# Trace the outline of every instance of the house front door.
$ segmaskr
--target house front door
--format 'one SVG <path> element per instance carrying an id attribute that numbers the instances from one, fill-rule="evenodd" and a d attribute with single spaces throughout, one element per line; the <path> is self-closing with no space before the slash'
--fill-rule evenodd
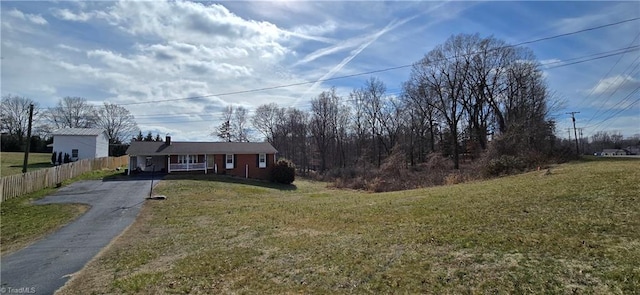
<path id="1" fill-rule="evenodd" d="M 212 169 L 214 168 L 215 160 L 215 155 L 208 155 L 206 156 L 207 160 L 207 165 L 208 169 Z"/>

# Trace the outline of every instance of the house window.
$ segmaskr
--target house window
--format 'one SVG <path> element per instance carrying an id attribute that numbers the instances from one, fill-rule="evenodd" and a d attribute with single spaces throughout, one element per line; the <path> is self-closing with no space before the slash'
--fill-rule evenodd
<path id="1" fill-rule="evenodd" d="M 259 156 L 259 168 L 266 168 L 266 154 L 264 153 L 260 153 Z"/>
<path id="2" fill-rule="evenodd" d="M 71 157 L 74 158 L 78 158 L 78 156 L 79 150 L 77 149 L 72 149 L 72 153 Z"/>
<path id="3" fill-rule="evenodd" d="M 234 155 L 232 154 L 226 154 L 226 169 L 233 169 L 234 167 Z"/>
<path id="4" fill-rule="evenodd" d="M 197 155 L 179 155 L 178 158 L 178 163 L 181 164 L 185 164 L 190 163 L 188 164 L 198 163 L 198 159 Z"/>

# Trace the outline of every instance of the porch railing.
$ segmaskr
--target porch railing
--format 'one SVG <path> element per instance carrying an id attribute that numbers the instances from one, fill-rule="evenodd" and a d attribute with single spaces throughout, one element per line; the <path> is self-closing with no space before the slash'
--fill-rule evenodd
<path id="1" fill-rule="evenodd" d="M 205 170 L 205 163 L 192 163 L 176 164 L 172 163 L 171 165 L 170 163 L 170 171 L 192 171 Z"/>

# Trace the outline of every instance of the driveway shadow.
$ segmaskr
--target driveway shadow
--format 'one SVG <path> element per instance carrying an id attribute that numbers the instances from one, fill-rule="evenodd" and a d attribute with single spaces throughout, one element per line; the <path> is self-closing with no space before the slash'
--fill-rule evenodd
<path id="1" fill-rule="evenodd" d="M 166 174 L 163 179 L 168 180 L 185 180 L 208 181 L 213 181 L 227 183 L 232 183 L 248 185 L 260 187 L 280 190 L 285 191 L 292 191 L 297 190 L 297 186 L 294 184 L 287 185 L 263 180 L 250 179 L 226 175 L 206 174 L 171 173 L 173 174 Z"/>
<path id="2" fill-rule="evenodd" d="M 162 180 L 168 174 L 159 172 L 152 173 L 148 173 L 139 173 L 128 175 L 125 173 L 117 174 L 104 177 L 102 179 L 103 182 L 116 181 L 130 181 L 145 180 L 149 180 L 153 179 L 154 181 L 158 180 Z"/>

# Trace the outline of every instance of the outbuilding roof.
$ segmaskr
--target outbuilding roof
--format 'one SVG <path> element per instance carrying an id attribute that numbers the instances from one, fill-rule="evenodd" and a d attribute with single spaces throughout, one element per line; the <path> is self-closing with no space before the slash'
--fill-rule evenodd
<path id="1" fill-rule="evenodd" d="M 63 129 L 58 129 L 53 131 L 50 135 L 73 136 L 97 136 L 101 134 L 106 131 L 104 129 L 94 128 L 61 128 Z"/>
<path id="2" fill-rule="evenodd" d="M 126 152 L 129 155 L 151 156 L 158 155 L 176 155 L 199 154 L 256 154 L 260 153 L 273 154 L 278 152 L 269 142 L 177 142 L 173 141 L 169 144 L 162 142 L 132 141 Z"/>

